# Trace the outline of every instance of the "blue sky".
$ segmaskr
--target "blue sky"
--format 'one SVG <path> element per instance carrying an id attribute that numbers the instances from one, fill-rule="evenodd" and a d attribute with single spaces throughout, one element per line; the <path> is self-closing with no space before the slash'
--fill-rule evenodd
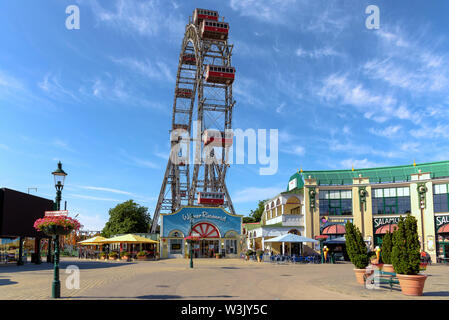
<path id="1" fill-rule="evenodd" d="M 176 70 L 185 24 L 195 7 L 215 9 L 230 23 L 230 42 L 234 44 L 233 63 L 237 70 L 234 92 L 235 104 L 233 128 L 279 129 L 279 168 L 276 175 L 259 176 L 259 165 L 233 165 L 226 176 L 237 213 L 247 215 L 257 204 L 257 200 L 270 197 L 286 189 L 289 177 L 301 167 L 305 170 L 344 169 L 390 165 L 398 165 L 449 159 L 449 47 L 447 14 L 449 5 L 446 1 L 349 1 L 255 0 L 207 1 L 55 0 L 39 1 L 23 0 L 0 2 L 0 35 L 2 42 L 0 53 L 0 186 L 27 192 L 28 187 L 38 187 L 37 195 L 53 199 L 55 193 L 51 173 L 60 159 L 68 175 L 63 194 L 71 214 L 78 214 L 86 229 L 100 230 L 108 217 L 108 209 L 131 198 L 153 211 L 165 168 Z M 380 30 L 370 30 L 365 27 L 365 8 L 372 3 L 380 8 Z M 65 8 L 72 3 L 80 7 L 80 30 L 67 30 Z"/>

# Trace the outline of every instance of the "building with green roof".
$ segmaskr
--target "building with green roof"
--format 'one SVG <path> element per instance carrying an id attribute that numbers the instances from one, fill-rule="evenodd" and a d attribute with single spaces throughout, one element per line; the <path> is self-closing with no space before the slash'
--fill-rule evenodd
<path id="1" fill-rule="evenodd" d="M 449 161 L 436 162 L 387 167 L 341 170 L 327 170 L 301 171 L 294 174 L 290 177 L 286 192 L 303 192 L 304 220 L 305 237 L 314 238 L 318 236 L 332 238 L 341 237 L 345 232 L 344 226 L 347 221 L 351 221 L 359 228 L 372 249 L 382 243 L 382 236 L 388 231 L 392 232 L 396 228 L 399 217 L 409 214 L 415 216 L 418 222 L 418 228 L 422 249 L 430 254 L 434 262 L 449 258 Z"/>

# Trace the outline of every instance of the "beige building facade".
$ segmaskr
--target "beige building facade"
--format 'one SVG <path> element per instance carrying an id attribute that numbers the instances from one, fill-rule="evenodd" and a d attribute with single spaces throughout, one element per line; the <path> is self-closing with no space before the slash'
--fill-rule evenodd
<path id="1" fill-rule="evenodd" d="M 396 227 L 400 216 L 412 215 L 417 219 L 419 239 L 423 250 L 430 254 L 433 261 L 446 261 L 449 257 L 449 161 L 388 167 L 351 170 L 311 171 L 302 171 L 297 173 L 290 178 L 289 186 L 297 185 L 290 192 L 303 188 L 304 222 L 305 236 L 311 238 L 319 236 L 325 236 L 331 239 L 344 236 L 345 230 L 344 226 L 347 221 L 353 222 L 360 230 L 371 249 L 381 244 L 383 235 L 387 232 L 393 232 Z"/>

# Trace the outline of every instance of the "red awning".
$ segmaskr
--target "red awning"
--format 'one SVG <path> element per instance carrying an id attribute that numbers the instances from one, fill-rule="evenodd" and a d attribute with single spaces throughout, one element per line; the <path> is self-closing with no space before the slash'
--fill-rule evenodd
<path id="1" fill-rule="evenodd" d="M 438 233 L 449 233 L 449 224 L 446 224 L 442 226 L 438 229 Z"/>
<path id="2" fill-rule="evenodd" d="M 345 234 L 345 228 L 343 225 L 335 224 L 336 225 L 331 225 L 323 229 L 322 234 L 325 235 L 343 234 Z"/>
<path id="3" fill-rule="evenodd" d="M 375 234 L 386 234 L 388 232 L 392 233 L 398 228 L 397 224 L 386 224 L 388 225 L 384 225 L 376 230 Z"/>
<path id="4" fill-rule="evenodd" d="M 319 235 L 314 237 L 316 238 L 314 239 L 318 240 L 322 239 L 326 239 L 329 237 L 326 235 Z"/>

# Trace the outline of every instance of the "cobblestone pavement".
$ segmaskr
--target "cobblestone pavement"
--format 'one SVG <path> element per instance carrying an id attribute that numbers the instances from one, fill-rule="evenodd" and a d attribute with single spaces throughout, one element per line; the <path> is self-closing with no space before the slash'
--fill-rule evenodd
<path id="1" fill-rule="evenodd" d="M 410 299 L 449 299 L 449 265 L 430 265 L 425 272 L 428 276 L 422 297 L 407 297 L 402 294 L 398 285 L 392 291 L 383 285 L 378 290 L 369 290 L 356 283 L 352 265 L 348 263 L 319 265 L 309 264 L 285 265 L 230 259 L 194 259 L 194 269 L 189 269 L 189 259 L 172 259 L 168 260 L 124 262 L 79 260 L 74 258 L 63 258 L 60 265 L 61 296 L 65 299 L 252 299 Z M 23 266 L 0 266 L 0 299 L 50 299 L 53 274 L 52 265 L 47 263 L 36 265 L 29 263 Z M 80 270 L 80 288 L 68 290 L 66 286 L 66 280 L 69 275 L 64 272 L 69 265 L 77 265 Z"/>

